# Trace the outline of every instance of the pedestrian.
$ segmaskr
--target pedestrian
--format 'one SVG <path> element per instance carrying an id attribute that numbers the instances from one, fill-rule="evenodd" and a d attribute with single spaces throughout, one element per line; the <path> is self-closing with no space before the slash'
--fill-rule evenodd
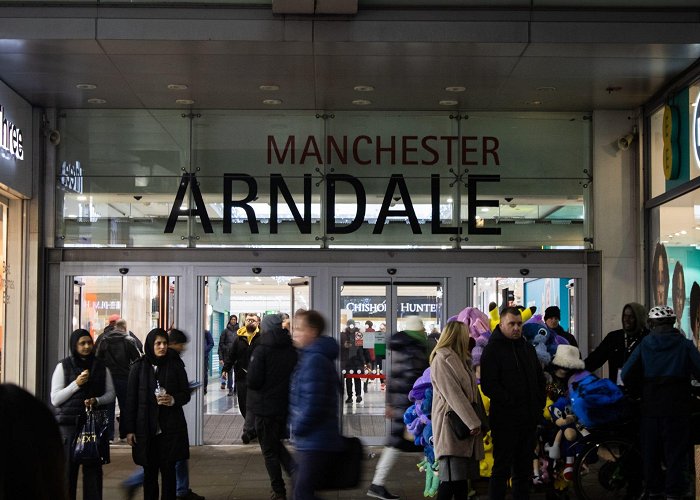
<path id="1" fill-rule="evenodd" d="M 558 335 L 565 339 L 570 346 L 579 347 L 575 337 L 570 333 L 564 330 L 560 324 L 561 318 L 561 312 L 559 306 L 550 306 L 545 309 L 544 318 L 545 324 Z"/>
<path id="2" fill-rule="evenodd" d="M 111 373 L 117 400 L 120 410 L 120 414 L 125 411 L 127 396 L 127 385 L 130 367 L 133 362 L 141 357 L 135 342 L 127 335 L 127 322 L 121 317 L 115 324 L 114 328 L 103 335 L 99 346 L 96 350 L 96 357 L 101 360 Z M 108 408 L 108 432 L 110 440 L 114 439 L 115 406 L 112 402 Z M 120 430 L 120 437 L 124 439 L 125 433 Z"/>
<path id="3" fill-rule="evenodd" d="M 469 347 L 470 331 L 464 322 L 450 321 L 446 326 L 433 351 L 430 360 L 433 395 L 431 418 L 432 422 L 435 456 L 439 464 L 440 485 L 438 491 L 438 500 L 467 500 L 469 491 L 468 481 L 479 478 L 479 462 L 484 456 L 483 436 L 481 432 L 482 423 L 474 408 L 473 404 L 482 404 L 473 368 Z M 465 439 L 458 438 L 447 416 L 448 411 L 453 411 L 470 430 L 470 436 Z"/>
<path id="4" fill-rule="evenodd" d="M 489 484 L 489 499 L 500 500 L 505 498 L 508 479 L 512 477 L 512 493 L 515 500 L 529 498 L 529 489 L 532 482 L 532 460 L 536 442 L 536 429 L 545 405 L 545 378 L 534 347 L 522 337 L 522 317 L 519 309 L 507 306 L 499 315 L 499 323 L 495 328 L 488 343 L 484 348 L 481 358 L 481 389 L 490 400 L 490 411 L 489 420 L 492 436 L 494 463 Z"/>
<path id="5" fill-rule="evenodd" d="M 221 333 L 219 340 L 218 353 L 222 376 L 221 383 L 221 390 L 229 389 L 228 390 L 227 396 L 233 396 L 235 392 L 233 370 L 224 371 L 225 360 L 228 358 L 239 328 L 238 322 L 238 318 L 235 314 L 231 314 L 225 328 Z"/>
<path id="6" fill-rule="evenodd" d="M 407 316 L 405 320 L 405 330 L 398 332 L 391 336 L 389 347 L 392 354 L 389 377 L 387 378 L 385 416 L 391 420 L 390 427 L 390 434 L 377 464 L 373 478 L 367 492 L 367 496 L 383 499 L 396 499 L 400 497 L 389 492 L 384 485 L 400 451 L 418 452 L 423 450 L 405 438 L 405 424 L 403 420 L 403 416 L 406 410 L 411 404 L 407 396 L 417 378 L 421 376 L 429 364 L 428 357 L 430 348 L 423 323 L 419 316 Z"/>
<path id="7" fill-rule="evenodd" d="M 95 350 L 97 351 L 101 342 L 101 341 L 105 334 L 115 329 L 117 321 L 119 321 L 121 318 L 119 314 L 113 314 L 108 317 L 108 323 L 105 327 L 103 331 L 95 340 Z M 143 345 L 141 341 L 133 332 L 129 330 L 128 333 L 129 336 L 135 344 L 141 356 L 143 353 Z"/>
<path id="8" fill-rule="evenodd" d="M 42 402 L 20 387 L 10 384 L 0 384 L 0 468 L 0 499 L 65 500 L 67 489 L 65 482 L 65 447 L 56 421 L 50 409 Z"/>
<path id="9" fill-rule="evenodd" d="M 700 351 L 675 327 L 676 317 L 674 310 L 666 305 L 653 307 L 648 313 L 651 332 L 640 341 L 638 348 L 633 351 L 622 369 L 621 376 L 625 384 L 641 386 L 641 440 L 646 493 L 650 500 L 663 499 L 682 499 L 688 490 L 687 474 L 689 469 L 688 458 L 692 450 L 691 429 L 691 379 L 700 380 Z"/>
<path id="10" fill-rule="evenodd" d="M 360 376 L 367 361 L 365 357 L 365 351 L 363 347 L 362 334 L 355 324 L 353 320 L 346 321 L 346 327 L 341 334 L 342 349 L 341 354 L 341 361 L 344 374 L 345 384 L 347 395 L 346 404 L 351 404 L 353 401 L 353 383 L 355 394 L 355 402 L 360 404 L 363 400 L 362 395 L 362 382 Z"/>
<path id="11" fill-rule="evenodd" d="M 634 302 L 624 305 L 622 312 L 622 329 L 609 332 L 602 341 L 588 356 L 584 361 L 586 370 L 593 372 L 608 362 L 608 378 L 617 384 L 621 384 L 620 371 L 631 354 L 649 331 L 646 327 L 647 313 L 643 305 Z"/>
<path id="12" fill-rule="evenodd" d="M 248 395 L 248 408 L 255 416 L 255 428 L 272 488 L 271 500 L 283 500 L 287 498 L 285 485 L 282 475 L 282 468 L 291 477 L 295 467 L 293 459 L 283 443 L 287 433 L 287 422 L 289 403 L 289 392 L 291 375 L 297 363 L 297 352 L 293 345 L 289 332 L 284 327 L 285 318 L 280 314 L 269 314 L 263 317 L 259 343 L 252 355 L 248 369 L 247 383 Z"/>
<path id="13" fill-rule="evenodd" d="M 257 437 L 255 429 L 255 424 L 254 415 L 247 410 L 247 373 L 248 367 L 252 353 L 259 341 L 259 326 L 260 318 L 254 313 L 247 313 L 245 319 L 245 326 L 239 328 L 234 339 L 230 350 L 224 364 L 224 376 L 232 370 L 233 370 L 236 382 L 238 403 L 240 412 L 244 419 L 244 426 L 241 438 L 242 442 L 246 444 Z"/>
<path id="14" fill-rule="evenodd" d="M 210 360 L 210 354 L 213 349 L 214 345 L 214 341 L 211 333 L 208 329 L 204 329 L 204 378 L 203 391 L 205 395 L 207 394 L 209 378 Z"/>
<path id="15" fill-rule="evenodd" d="M 108 405 L 114 401 L 115 395 L 114 386 L 109 369 L 95 356 L 93 340 L 89 332 L 83 329 L 77 329 L 71 333 L 69 341 L 70 355 L 59 362 L 54 371 L 51 383 L 51 402 L 55 409 L 55 413 L 64 447 L 66 463 L 66 479 L 68 487 L 69 499 L 76 500 L 78 474 L 81 464 L 73 459 L 73 450 L 78 432 L 85 421 L 86 410 Z M 102 499 L 103 481 L 102 462 L 82 463 L 83 491 L 83 499 Z"/>
<path id="16" fill-rule="evenodd" d="M 144 467 L 144 500 L 157 500 L 159 495 L 158 476 L 160 472 L 162 487 L 162 500 L 176 499 L 176 483 L 175 462 L 189 458 L 189 440 L 183 406 L 189 402 L 191 396 L 184 364 L 176 352 L 168 348 L 168 336 L 164 329 L 155 328 L 147 335 L 145 345 L 145 355 L 133 364 L 130 371 L 128 383 L 128 400 L 121 424 L 127 436 L 127 442 L 132 448 L 132 456 L 135 463 Z"/>
<path id="17" fill-rule="evenodd" d="M 293 374 L 290 395 L 290 426 L 296 449 L 296 458 L 297 468 L 294 477 L 294 500 L 312 500 L 317 499 L 315 492 L 332 469 L 334 459 L 345 446 L 339 431 L 338 398 L 341 392 L 335 361 L 338 356 L 339 346 L 335 340 L 323 334 L 326 323 L 323 317 L 315 310 L 296 312 L 293 325 L 293 342 L 299 350 L 299 362 Z"/>

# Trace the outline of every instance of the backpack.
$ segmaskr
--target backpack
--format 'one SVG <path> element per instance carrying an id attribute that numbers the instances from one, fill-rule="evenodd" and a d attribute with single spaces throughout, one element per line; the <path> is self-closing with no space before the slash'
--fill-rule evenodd
<path id="1" fill-rule="evenodd" d="M 570 397 L 573 412 L 581 423 L 588 428 L 603 425 L 621 420 L 626 415 L 626 402 L 622 390 L 608 378 L 600 378 L 591 374 L 572 384 L 570 388 Z"/>

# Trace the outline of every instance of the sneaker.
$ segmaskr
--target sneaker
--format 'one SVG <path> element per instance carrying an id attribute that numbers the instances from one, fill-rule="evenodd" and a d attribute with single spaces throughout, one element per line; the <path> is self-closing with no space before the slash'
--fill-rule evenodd
<path id="1" fill-rule="evenodd" d="M 361 403 L 363 400 L 364 399 L 360 396 L 359 395 L 356 399 L 356 403 Z"/>
<path id="2" fill-rule="evenodd" d="M 243 432 L 241 436 L 241 439 L 244 444 L 249 444 L 251 440 L 251 436 L 246 432 Z"/>
<path id="3" fill-rule="evenodd" d="M 225 390 L 226 389 L 226 385 L 227 384 L 223 383 L 221 385 L 221 390 Z"/>
<path id="4" fill-rule="evenodd" d="M 385 500 L 397 500 L 401 498 L 396 495 L 391 494 L 384 486 L 380 485 L 371 484 L 367 492 L 367 496 Z"/>
<path id="5" fill-rule="evenodd" d="M 229 390 L 227 394 L 227 396 L 232 397 L 234 394 L 235 393 L 231 390 Z"/>
<path id="6" fill-rule="evenodd" d="M 287 500 L 286 493 L 280 493 L 272 491 L 270 496 L 270 500 Z"/>
<path id="7" fill-rule="evenodd" d="M 348 396 L 346 400 L 345 401 L 346 404 L 350 404 L 354 401 L 352 401 L 352 396 Z"/>

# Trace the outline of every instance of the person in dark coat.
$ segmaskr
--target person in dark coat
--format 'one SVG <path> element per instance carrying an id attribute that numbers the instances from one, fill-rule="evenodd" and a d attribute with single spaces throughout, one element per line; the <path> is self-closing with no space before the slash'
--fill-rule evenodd
<path id="1" fill-rule="evenodd" d="M 527 499 L 532 481 L 532 459 L 536 441 L 536 429 L 544 408 L 546 399 L 545 386 L 545 377 L 534 347 L 522 337 L 522 314 L 517 308 L 507 307 L 500 314 L 500 320 L 481 356 L 481 387 L 484 394 L 490 398 L 490 412 L 489 419 L 492 435 L 494 463 L 489 484 L 489 499 L 498 500 L 505 498 L 508 479 L 512 477 L 513 499 Z"/>
<path id="2" fill-rule="evenodd" d="M 362 345 L 361 340 L 361 332 L 356 326 L 353 320 L 346 321 L 346 327 L 341 334 L 341 360 L 342 368 L 345 372 L 345 385 L 347 393 L 347 398 L 344 402 L 348 404 L 353 403 L 353 383 L 355 392 L 355 401 L 358 403 L 362 402 L 362 380 L 358 377 L 348 377 L 348 375 L 357 374 L 361 373 L 368 360 L 365 356 L 365 350 Z"/>
<path id="3" fill-rule="evenodd" d="M 64 448 L 57 423 L 50 409 L 41 401 L 20 387 L 10 384 L 0 384 L 0 441 L 1 445 L 0 462 L 0 499 L 66 500 Z"/>
<path id="4" fill-rule="evenodd" d="M 286 499 L 286 491 L 281 468 L 291 477 L 294 467 L 292 457 L 282 442 L 286 435 L 289 400 L 289 391 L 291 375 L 297 363 L 297 354 L 288 331 L 283 326 L 284 317 L 279 314 L 267 314 L 262 321 L 259 345 L 252 354 L 248 368 L 248 408 L 255 416 L 255 427 L 273 492 L 272 499 Z"/>
<path id="5" fill-rule="evenodd" d="M 544 318 L 545 324 L 558 335 L 565 339 L 571 346 L 578 347 L 578 344 L 574 336 L 570 333 L 564 330 L 560 324 L 561 316 L 561 312 L 559 306 L 550 306 L 545 309 Z"/>
<path id="6" fill-rule="evenodd" d="M 638 385 L 642 387 L 641 422 L 642 450 L 646 488 L 649 499 L 682 499 L 687 491 L 688 458 L 691 451 L 691 379 L 700 380 L 700 351 L 675 327 L 676 317 L 674 310 L 667 306 L 656 306 L 649 311 L 650 334 L 642 339 L 638 348 L 633 351 L 620 372 L 625 385 Z M 665 474 L 662 468 L 662 462 L 665 466 Z"/>
<path id="7" fill-rule="evenodd" d="M 300 358 L 292 378 L 290 394 L 290 426 L 297 452 L 296 457 L 297 468 L 294 478 L 294 500 L 316 500 L 315 492 L 333 466 L 334 459 L 344 446 L 339 430 L 338 399 L 341 392 L 335 361 L 338 355 L 338 343 L 333 339 L 323 334 L 326 323 L 324 319 L 316 310 L 296 312 L 294 320 L 293 337 L 294 344 L 300 349 Z"/>
<path id="8" fill-rule="evenodd" d="M 86 408 L 95 408 L 108 405 L 115 400 L 114 386 L 110 372 L 100 360 L 95 357 L 93 340 L 88 330 L 78 329 L 71 333 L 69 342 L 71 354 L 58 363 L 53 375 L 51 385 L 51 402 L 55 409 L 55 414 L 63 442 L 66 461 L 66 477 L 70 500 L 76 500 L 77 482 L 80 464 L 72 458 L 76 435 L 85 420 Z M 99 462 L 91 464 L 83 464 L 83 499 L 102 499 L 102 481 L 103 477 L 102 464 Z"/>
<path id="9" fill-rule="evenodd" d="M 158 473 L 160 472 L 162 483 L 162 499 L 176 499 L 176 485 L 175 462 L 189 458 L 189 442 L 186 421 L 182 407 L 190 401 L 190 391 L 184 364 L 176 352 L 168 349 L 168 336 L 164 329 L 155 328 L 147 335 L 144 347 L 145 355 L 133 364 L 130 371 L 128 385 L 127 406 L 121 422 L 127 437 L 127 442 L 132 448 L 132 455 L 135 463 L 144 467 L 144 500 L 157 500 L 159 492 L 158 481 Z"/>
<path id="10" fill-rule="evenodd" d="M 233 370 L 224 371 L 224 364 L 230 353 L 239 328 L 238 320 L 237 316 L 234 314 L 230 316 L 225 329 L 221 333 L 219 339 L 218 352 L 219 362 L 221 366 L 222 374 L 226 373 L 226 380 L 222 380 L 221 387 L 222 390 L 228 387 L 228 396 L 233 396 L 235 391 L 234 384 Z"/>
<path id="11" fill-rule="evenodd" d="M 389 348 L 392 354 L 391 363 L 391 370 L 387 379 L 385 416 L 391 419 L 390 432 L 387 443 L 377 464 L 372 482 L 367 492 L 368 496 L 383 499 L 399 499 L 385 488 L 385 482 L 397 458 L 400 451 L 417 452 L 423 450 L 404 438 L 405 424 L 402 417 L 411 403 L 407 396 L 414 383 L 423 373 L 429 365 L 428 357 L 430 348 L 422 320 L 417 316 L 407 316 L 405 320 L 405 330 L 392 335 L 389 342 Z"/>
<path id="12" fill-rule="evenodd" d="M 241 438 L 244 444 L 247 444 L 256 437 L 254 415 L 247 408 L 247 373 L 248 367 L 252 353 L 259 341 L 259 326 L 260 318 L 254 313 L 247 313 L 245 320 L 245 326 L 238 329 L 229 353 L 225 360 L 224 369 L 224 376 L 233 369 L 236 381 L 237 395 L 240 411 L 245 420 L 243 432 Z"/>
<path id="13" fill-rule="evenodd" d="M 643 305 L 636 303 L 628 303 L 623 307 L 622 316 L 622 329 L 609 332 L 598 346 L 588 356 L 584 361 L 586 370 L 593 372 L 608 362 L 608 378 L 616 383 L 620 383 L 620 371 L 631 354 L 647 334 L 646 321 L 647 312 Z"/>

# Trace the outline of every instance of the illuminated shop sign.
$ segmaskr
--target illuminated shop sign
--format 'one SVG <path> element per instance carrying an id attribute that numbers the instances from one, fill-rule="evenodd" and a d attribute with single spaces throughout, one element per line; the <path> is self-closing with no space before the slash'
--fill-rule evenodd
<path id="1" fill-rule="evenodd" d="M 19 160 L 24 160 L 23 137 L 21 129 L 16 126 L 13 122 L 7 119 L 4 106 L 0 104 L 0 121 L 2 125 L 2 128 L 0 140 L 0 146 L 4 152 L 8 153 L 12 156 Z"/>
<path id="2" fill-rule="evenodd" d="M 341 297 L 341 307 L 353 313 L 353 316 L 364 317 L 384 317 L 386 314 L 386 298 L 377 296 L 367 296 L 363 297 Z M 435 317 L 440 311 L 437 297 L 400 297 L 397 307 L 397 312 L 400 317 L 411 315 L 417 315 Z"/>
<path id="3" fill-rule="evenodd" d="M 699 92 L 694 105 L 693 128 L 693 149 L 695 157 L 696 164 L 700 169 L 700 108 L 699 110 L 700 102 L 700 92 Z"/>
<path id="4" fill-rule="evenodd" d="M 272 135 L 267 140 L 267 163 L 288 166 L 331 163 L 344 164 L 404 166 L 409 165 L 461 165 L 500 166 L 499 141 L 497 137 L 419 136 L 382 137 L 378 136 L 336 137 L 328 136 L 325 141 L 326 158 L 321 154 L 318 141 L 313 135 L 302 138 L 291 136 L 278 142 Z M 352 175 L 331 173 L 324 176 L 324 182 L 315 184 L 316 188 L 325 189 L 326 234 L 350 234 L 360 229 L 365 219 L 367 200 L 366 190 L 360 178 Z M 288 207 L 301 234 L 312 234 L 311 203 L 313 186 L 311 174 L 303 174 L 303 200 L 295 200 L 282 174 L 270 174 L 269 179 L 269 193 L 270 207 L 269 228 L 270 234 L 278 234 L 278 202 L 281 195 Z M 232 210 L 238 207 L 245 215 L 251 234 L 259 234 L 258 218 L 251 203 L 258 198 L 258 184 L 254 176 L 240 173 L 232 173 L 223 175 L 223 234 L 232 233 Z M 387 175 L 385 194 L 371 234 L 381 234 L 389 217 L 403 217 L 409 223 L 413 234 L 423 234 L 404 175 L 395 173 Z M 182 177 L 164 232 L 173 233 L 179 216 L 187 215 L 199 217 L 205 234 L 214 232 L 195 174 L 186 172 Z M 480 175 L 462 175 L 459 180 L 466 184 L 468 201 L 468 234 L 501 235 L 500 228 L 477 227 L 477 209 L 481 207 L 498 207 L 498 200 L 478 200 L 477 188 L 480 183 L 500 182 L 500 175 Z M 462 234 L 462 227 L 442 226 L 440 215 L 440 175 L 432 174 L 421 192 L 431 192 L 431 205 L 430 234 Z M 336 196 L 339 184 L 353 191 L 356 199 L 354 218 L 341 225 L 335 221 Z M 189 185 L 195 207 L 185 210 L 180 210 Z M 394 209 L 396 197 L 402 199 L 403 207 Z M 302 207 L 303 215 L 297 207 L 298 201 Z M 303 144 L 301 154 L 296 148 Z"/>
<path id="5" fill-rule="evenodd" d="M 61 164 L 60 181 L 61 186 L 67 191 L 82 194 L 83 192 L 83 173 L 80 162 L 76 161 L 73 163 L 65 161 Z"/>

